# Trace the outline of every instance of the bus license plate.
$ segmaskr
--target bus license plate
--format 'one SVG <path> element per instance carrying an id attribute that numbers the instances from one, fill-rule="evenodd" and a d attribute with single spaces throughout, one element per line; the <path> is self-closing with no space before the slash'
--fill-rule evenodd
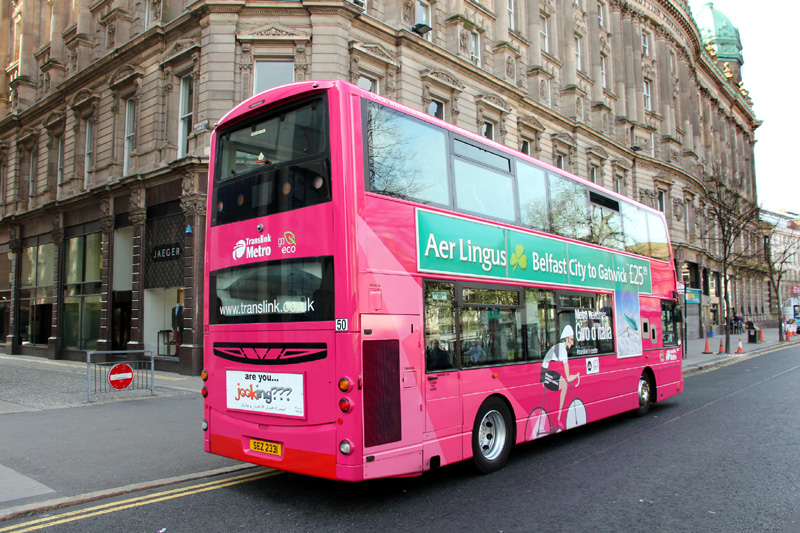
<path id="1" fill-rule="evenodd" d="M 250 439 L 250 450 L 273 455 L 281 456 L 282 451 L 281 444 L 272 442 L 258 440 L 256 439 Z"/>

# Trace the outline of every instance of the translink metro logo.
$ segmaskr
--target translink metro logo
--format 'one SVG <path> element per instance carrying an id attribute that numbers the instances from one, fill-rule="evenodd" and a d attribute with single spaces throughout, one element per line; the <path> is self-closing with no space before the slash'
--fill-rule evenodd
<path id="1" fill-rule="evenodd" d="M 271 245 L 271 235 L 262 235 L 255 239 L 249 238 L 242 239 L 236 242 L 234 246 L 232 255 L 234 260 L 238 260 L 244 258 L 264 258 L 270 256 L 272 252 Z"/>

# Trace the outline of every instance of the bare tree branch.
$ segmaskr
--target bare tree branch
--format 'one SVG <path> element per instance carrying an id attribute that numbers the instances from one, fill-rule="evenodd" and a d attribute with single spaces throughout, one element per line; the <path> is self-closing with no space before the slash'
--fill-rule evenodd
<path id="1" fill-rule="evenodd" d="M 727 178 L 717 171 L 708 181 L 708 194 L 706 200 L 707 212 L 709 219 L 707 227 L 708 251 L 711 256 L 721 267 L 724 304 L 724 318 L 726 341 L 726 351 L 730 354 L 730 306 L 729 289 L 730 279 L 738 269 L 763 269 L 763 240 L 758 229 L 760 207 L 748 198 L 748 193 L 743 180 Z"/>

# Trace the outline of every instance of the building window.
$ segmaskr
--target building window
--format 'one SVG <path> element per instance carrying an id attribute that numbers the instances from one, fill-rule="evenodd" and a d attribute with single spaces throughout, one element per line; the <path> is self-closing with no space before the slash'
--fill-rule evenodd
<path id="1" fill-rule="evenodd" d="M 540 14 L 540 47 L 542 52 L 549 53 L 549 17 L 543 14 Z"/>
<path id="2" fill-rule="evenodd" d="M 193 76 L 190 74 L 181 78 L 180 105 L 178 151 L 178 158 L 185 157 L 188 153 L 188 145 L 193 123 L 193 104 L 194 100 L 193 89 Z"/>
<path id="3" fill-rule="evenodd" d="M 607 71 L 606 69 L 607 59 L 605 55 L 601 54 L 600 59 L 600 69 L 602 88 L 605 89 L 607 88 Z"/>
<path id="4" fill-rule="evenodd" d="M 363 11 L 366 12 L 367 10 L 367 1 L 365 0 L 349 0 L 350 2 L 358 7 Z"/>
<path id="5" fill-rule="evenodd" d="M 542 89 L 544 102 L 547 107 L 552 107 L 551 92 L 551 80 L 542 80 Z"/>
<path id="6" fill-rule="evenodd" d="M 494 124 L 488 121 L 484 121 L 482 127 L 481 134 L 485 137 L 489 139 L 494 140 Z"/>
<path id="7" fill-rule="evenodd" d="M 19 313 L 19 343 L 25 345 L 35 345 L 46 346 L 51 333 L 52 314 L 54 299 L 54 292 L 53 288 L 55 261 L 55 245 L 50 243 L 23 248 L 21 252 L 21 268 Z"/>
<path id="8" fill-rule="evenodd" d="M 605 24 L 605 4 L 599 1 L 597 5 L 598 9 L 598 18 L 599 28 L 603 28 Z"/>
<path id="9" fill-rule="evenodd" d="M 597 167 L 592 165 L 591 167 L 590 165 L 589 180 L 593 183 L 597 183 Z"/>
<path id="10" fill-rule="evenodd" d="M 657 193 L 657 209 L 660 211 L 665 213 L 666 204 L 665 193 L 664 191 L 659 190 Z"/>
<path id="11" fill-rule="evenodd" d="M 56 176 L 57 190 L 57 195 L 59 191 L 60 193 L 60 188 L 63 184 L 64 172 L 64 135 L 58 137 L 57 146 Z"/>
<path id="12" fill-rule="evenodd" d="M 131 156 L 134 149 L 135 134 L 135 130 L 134 126 L 135 122 L 135 100 L 131 98 L 126 100 L 125 136 L 124 138 L 123 157 L 123 175 L 127 175 L 130 173 L 131 161 Z"/>
<path id="13" fill-rule="evenodd" d="M 421 0 L 417 0 L 416 9 L 416 23 L 425 25 L 432 29 L 433 27 L 431 16 L 431 6 L 427 3 Z M 422 35 L 423 38 L 429 41 L 432 41 L 432 30 Z"/>
<path id="14" fill-rule="evenodd" d="M 521 152 L 527 155 L 531 155 L 530 152 L 530 144 L 528 140 L 523 139 L 521 143 L 520 149 L 520 153 Z"/>
<path id="15" fill-rule="evenodd" d="M 508 26 L 511 31 L 515 30 L 514 4 L 514 0 L 507 0 L 508 22 Z"/>
<path id="16" fill-rule="evenodd" d="M 564 169 L 564 158 L 562 154 L 558 154 L 556 157 L 555 166 L 560 169 Z"/>
<path id="17" fill-rule="evenodd" d="M 618 177 L 615 181 L 614 186 L 614 191 L 619 194 L 623 194 L 623 188 L 624 190 L 623 183 L 623 179 Z"/>
<path id="18" fill-rule="evenodd" d="M 253 94 L 284 84 L 294 82 L 294 62 L 292 61 L 256 60 L 254 69 Z"/>
<path id="19" fill-rule="evenodd" d="M 69 349 L 88 350 L 95 349 L 100 331 L 101 299 L 102 243 L 101 232 L 69 238 L 66 243 L 65 268 L 65 288 L 63 320 L 63 347 Z"/>
<path id="20" fill-rule="evenodd" d="M 28 153 L 29 157 L 28 180 L 28 197 L 31 198 L 35 195 L 36 191 L 37 163 L 36 150 L 32 150 Z"/>
<path id="21" fill-rule="evenodd" d="M 443 102 L 436 100 L 432 99 L 428 107 L 428 114 L 435 117 L 440 119 L 445 120 L 445 107 Z"/>
<path id="22" fill-rule="evenodd" d="M 644 80 L 643 85 L 644 106 L 647 111 L 652 111 L 651 88 L 651 82 L 647 80 Z"/>
<path id="23" fill-rule="evenodd" d="M 581 39 L 579 36 L 575 36 L 575 44 L 576 66 L 576 71 L 583 71 L 582 65 L 581 48 Z"/>
<path id="24" fill-rule="evenodd" d="M 643 31 L 641 35 L 642 49 L 642 56 L 649 56 L 650 41 L 650 37 L 647 32 Z"/>
<path id="25" fill-rule="evenodd" d="M 89 189 L 89 174 L 94 164 L 93 157 L 94 148 L 93 145 L 93 122 L 91 118 L 85 119 L 84 159 L 84 166 L 83 170 L 84 186 L 84 190 Z"/>
<path id="26" fill-rule="evenodd" d="M 691 199 L 686 199 L 684 204 L 684 208 L 685 230 L 687 235 L 691 233 L 691 229 L 692 225 L 690 220 L 691 204 Z"/>
<path id="27" fill-rule="evenodd" d="M 361 74 L 358 79 L 357 85 L 361 88 L 376 94 L 379 94 L 379 85 L 377 79 Z"/>
<path id="28" fill-rule="evenodd" d="M 0 160 L 0 203 L 5 203 L 7 200 L 9 185 L 7 182 L 8 174 L 7 163 L 9 162 L 6 160 Z"/>
<path id="29" fill-rule="evenodd" d="M 477 31 L 473 31 L 470 35 L 470 61 L 474 64 L 479 67 L 481 66 L 480 41 L 480 36 Z"/>

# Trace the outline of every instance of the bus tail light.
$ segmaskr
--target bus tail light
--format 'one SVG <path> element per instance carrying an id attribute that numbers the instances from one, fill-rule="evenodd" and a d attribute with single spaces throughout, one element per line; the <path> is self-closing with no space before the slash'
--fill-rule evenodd
<path id="1" fill-rule="evenodd" d="M 351 401 L 347 398 L 343 398 L 339 400 L 339 406 L 340 410 L 344 413 L 348 413 L 351 409 L 352 405 Z"/>
<path id="2" fill-rule="evenodd" d="M 347 440 L 342 440 L 339 445 L 339 449 L 342 454 L 345 455 L 349 455 L 352 451 L 352 447 L 351 443 Z"/>
<path id="3" fill-rule="evenodd" d="M 345 392 L 349 392 L 351 388 L 351 384 L 349 379 L 345 377 L 344 377 L 339 380 L 338 385 L 340 391 Z"/>
<path id="4" fill-rule="evenodd" d="M 201 373 L 201 377 L 202 381 L 206 382 L 208 378 L 208 374 L 207 370 L 203 369 Z"/>
<path id="5" fill-rule="evenodd" d="M 207 397 L 209 392 L 207 387 L 205 386 L 202 387 L 201 393 L 204 399 L 205 398 Z"/>
<path id="6" fill-rule="evenodd" d="M 202 422 L 201 426 L 203 431 L 207 431 L 208 429 L 208 424 L 207 420 L 204 419 Z"/>

